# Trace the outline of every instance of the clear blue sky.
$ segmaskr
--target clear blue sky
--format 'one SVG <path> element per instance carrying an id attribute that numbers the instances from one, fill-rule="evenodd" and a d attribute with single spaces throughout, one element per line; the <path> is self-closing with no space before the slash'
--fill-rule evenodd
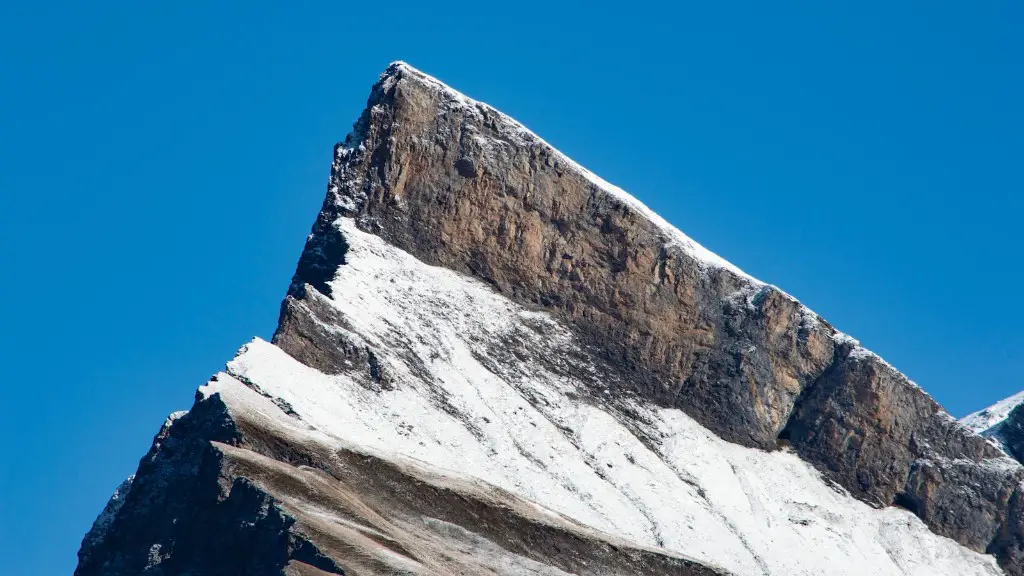
<path id="1" fill-rule="evenodd" d="M 167 412 L 189 407 L 193 392 L 252 336 L 269 337 L 301 247 L 323 197 L 333 143 L 347 133 L 377 76 L 391 60 L 402 59 L 519 119 L 572 157 L 637 196 L 687 233 L 749 272 L 786 290 L 890 360 L 958 416 L 1024 388 L 1021 288 L 1024 132 L 1024 13 L 1020 2 L 701 2 L 702 7 L 668 9 L 637 1 L 606 7 L 565 7 L 550 1 L 503 4 L 331 2 L 286 9 L 249 2 L 155 2 L 5 3 L 0 10 L 0 303 L 4 328 L 0 333 L 0 560 L 5 574 L 71 574 L 80 539 L 114 487 L 135 468 Z"/>

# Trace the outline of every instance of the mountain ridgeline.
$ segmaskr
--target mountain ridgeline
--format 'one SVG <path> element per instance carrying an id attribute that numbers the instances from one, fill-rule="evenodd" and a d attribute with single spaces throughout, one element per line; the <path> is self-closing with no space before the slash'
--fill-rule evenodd
<path id="1" fill-rule="evenodd" d="M 956 421 L 908 378 L 781 290 L 750 277 L 679 232 L 626 193 L 580 167 L 513 120 L 400 62 L 383 72 L 351 134 L 336 148 L 325 200 L 286 294 L 273 343 L 253 341 L 198 393 L 192 410 L 167 420 L 131 482 L 123 485 L 83 543 L 77 574 L 297 574 L 1024 574 L 1023 409 L 1011 410 L 996 432 Z"/>

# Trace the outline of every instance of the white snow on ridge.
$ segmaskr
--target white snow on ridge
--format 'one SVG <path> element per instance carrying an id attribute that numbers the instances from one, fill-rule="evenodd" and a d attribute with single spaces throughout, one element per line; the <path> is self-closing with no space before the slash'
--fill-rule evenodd
<path id="1" fill-rule="evenodd" d="M 528 310 L 499 295 L 480 282 L 443 268 L 429 266 L 343 219 L 337 221 L 350 246 L 333 282 L 333 305 L 355 335 L 374 352 L 393 389 L 373 389 L 355 376 L 329 376 L 299 363 L 274 346 L 258 339 L 246 346 L 219 377 L 200 390 L 206 395 L 219 393 L 232 411 L 245 411 L 315 437 L 400 458 L 412 458 L 453 473 L 486 481 L 604 532 L 700 559 L 743 575 L 1001 575 L 993 557 L 978 554 L 933 533 L 916 516 L 896 508 L 876 510 L 826 484 L 815 469 L 789 452 L 766 453 L 727 443 L 678 410 L 662 409 L 635 402 L 630 406 L 641 417 L 634 422 L 652 442 L 642 442 L 611 410 L 579 398 L 586 366 L 554 372 L 543 362 L 502 358 L 498 349 L 519 346 L 526 352 L 560 358 L 576 346 L 570 333 L 545 313 Z M 253 382 L 263 393 L 287 402 L 301 420 L 290 416 L 242 382 Z"/>
<path id="2" fill-rule="evenodd" d="M 968 415 L 961 419 L 960 422 L 973 431 L 979 434 L 991 429 L 1005 420 L 1013 409 L 1024 402 L 1024 390 L 986 408 Z"/>

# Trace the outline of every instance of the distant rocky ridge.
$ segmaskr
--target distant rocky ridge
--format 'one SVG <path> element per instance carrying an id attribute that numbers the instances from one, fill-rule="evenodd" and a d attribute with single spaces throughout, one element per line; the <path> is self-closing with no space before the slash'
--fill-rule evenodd
<path id="1" fill-rule="evenodd" d="M 384 399 L 395 390 L 424 385 L 425 396 L 481 440 L 492 434 L 451 395 L 433 367 L 434 353 L 420 354 L 416 342 L 398 335 L 383 340 L 337 304 L 354 285 L 338 281 L 354 250 L 370 250 L 360 234 L 369 234 L 429 265 L 481 281 L 517 308 L 550 316 L 559 329 L 523 325 L 546 336 L 538 340 L 495 329 L 467 339 L 474 361 L 513 384 L 526 363 L 570 387 L 560 402 L 577 401 L 608 413 L 653 454 L 675 467 L 657 420 L 664 410 L 680 410 L 723 439 L 756 451 L 791 449 L 844 492 L 875 507 L 901 506 L 919 517 L 932 531 L 978 553 L 995 555 L 1006 575 L 1024 575 L 1024 469 L 998 447 L 948 415 L 932 398 L 892 367 L 779 289 L 752 279 L 674 229 L 629 196 L 578 166 L 511 119 L 398 62 L 384 72 L 353 132 L 336 150 L 326 199 L 296 269 L 273 343 L 303 365 Z M 191 412 L 165 424 L 122 504 L 85 539 L 77 574 L 229 574 L 244 556 L 248 574 L 338 574 L 342 573 L 719 574 L 728 559 L 697 558 L 656 536 L 655 547 L 610 535 L 614 521 L 598 530 L 577 519 L 535 513 L 536 503 L 503 488 L 477 486 L 434 470 L 431 461 L 414 462 L 308 437 L 289 428 L 296 421 L 321 432 L 325 427 L 311 416 L 317 403 L 301 406 L 275 378 L 255 379 L 238 367 L 206 387 Z M 728 523 L 752 558 L 731 568 L 736 573 L 783 573 L 743 529 Z M 1018 459 L 1024 411 L 1017 409 L 1002 424 L 1002 448 Z M 556 427 L 561 426 L 542 389 L 515 388 Z M 564 433 L 586 456 L 587 466 L 604 475 L 576 431 Z M 691 480 L 704 507 L 717 505 L 698 480 Z M 966 568 L 969 556 L 947 561 Z M 266 420 L 277 409 L 285 420 Z M 517 446 L 528 460 L 537 453 Z M 651 519 L 657 534 L 664 520 Z"/>
<path id="2" fill-rule="evenodd" d="M 1019 461 L 1024 461 L 1024 406 L 1024 392 L 1020 392 L 989 407 L 964 417 L 961 422 L 971 430 L 988 439 L 994 444 Z"/>

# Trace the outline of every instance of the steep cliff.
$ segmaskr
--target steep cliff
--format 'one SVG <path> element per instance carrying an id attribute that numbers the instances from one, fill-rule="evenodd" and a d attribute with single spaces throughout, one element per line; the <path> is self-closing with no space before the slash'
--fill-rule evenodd
<path id="1" fill-rule="evenodd" d="M 192 411 L 165 424 L 131 485 L 103 515 L 83 544 L 78 574 L 223 574 L 243 573 L 691 574 L 999 574 L 993 555 L 1008 575 L 1023 575 L 1022 466 L 947 413 L 914 383 L 785 293 L 750 277 L 691 240 L 628 195 L 577 165 L 510 118 L 399 62 L 383 73 L 351 135 L 337 147 L 325 201 L 289 289 L 273 344 L 254 340 L 198 396 Z"/>

